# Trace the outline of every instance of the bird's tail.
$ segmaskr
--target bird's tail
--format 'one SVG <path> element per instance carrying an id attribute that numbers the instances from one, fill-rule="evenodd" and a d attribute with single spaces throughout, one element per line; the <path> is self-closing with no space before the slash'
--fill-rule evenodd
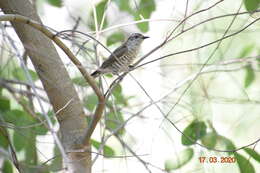
<path id="1" fill-rule="evenodd" d="M 91 74 L 92 77 L 95 78 L 101 75 L 101 71 L 97 70 L 95 71 Z"/>

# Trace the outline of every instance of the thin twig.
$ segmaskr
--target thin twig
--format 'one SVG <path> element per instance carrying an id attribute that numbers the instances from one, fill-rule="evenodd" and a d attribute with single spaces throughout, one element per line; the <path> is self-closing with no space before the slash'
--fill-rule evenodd
<path id="1" fill-rule="evenodd" d="M 30 84 L 26 82 L 21 81 L 13 79 L 8 79 L 0 78 L 0 81 L 3 81 L 3 83 L 7 83 L 16 84 L 23 85 L 31 87 L 31 84 Z M 35 87 L 36 89 L 43 90 L 43 88 L 36 86 Z"/>
<path id="2" fill-rule="evenodd" d="M 137 66 L 132 69 L 130 69 L 131 71 L 135 69 L 151 63 L 168 57 L 181 54 L 190 52 L 201 49 L 202 48 L 204 48 L 211 45 L 219 42 L 226 39 L 231 37 L 240 33 L 255 23 L 260 20 L 260 18 L 259 18 L 257 19 L 256 19 L 247 25 L 243 28 L 239 30 L 238 31 L 228 35 L 224 37 L 213 41 L 208 43 L 195 48 L 189 49 L 182 51 L 178 51 L 180 52 L 173 53 L 166 55 L 163 56 L 147 62 Z M 184 30 L 185 31 L 188 29 Z"/>
<path id="3" fill-rule="evenodd" d="M 188 10 L 189 0 L 186 0 L 185 10 L 184 17 L 185 18 L 186 18 Z M 184 30 L 185 22 L 182 24 L 182 28 L 181 31 L 183 31 Z"/>
<path id="4" fill-rule="evenodd" d="M 168 117 L 171 112 L 176 106 L 187 91 L 198 77 L 199 75 L 203 70 L 206 65 L 215 54 L 220 46 L 222 42 L 224 37 L 226 37 L 226 35 L 233 24 L 236 18 L 238 13 L 239 13 L 241 6 L 240 4 L 240 8 L 238 10 L 236 14 L 229 25 L 228 26 L 225 33 L 222 35 L 222 39 L 219 39 L 219 41 L 216 47 L 209 56 L 204 63 L 200 68 L 198 73 L 197 74 L 188 85 L 181 94 L 180 96 L 170 110 L 167 114 L 166 117 Z"/>
<path id="5" fill-rule="evenodd" d="M 47 103 L 49 103 L 48 99 L 47 99 L 44 97 L 36 93 L 31 92 L 26 90 L 21 90 L 21 89 L 19 90 L 13 87 L 6 82 L 6 80 L 2 80 L 0 77 L 0 86 L 7 89 L 8 90 L 14 93 L 17 93 L 23 95 L 29 95 L 37 97 L 36 96 L 36 95 L 42 100 Z"/>
<path id="6" fill-rule="evenodd" d="M 84 68 L 80 62 L 73 54 L 67 46 L 54 34 L 41 24 L 26 17 L 19 15 L 8 14 L 4 15 L 0 15 L 0 21 L 8 21 L 21 22 L 27 24 L 40 31 L 57 44 L 67 55 L 70 59 L 76 66 L 79 70 L 85 79 L 89 84 L 94 91 L 98 98 L 99 102 L 97 108 L 96 108 L 93 120 L 85 134 L 82 140 L 82 144 L 84 145 L 88 145 L 89 143 L 90 137 L 92 134 L 95 128 L 103 113 L 105 105 L 105 100 L 103 95 L 96 84 L 94 80 Z"/>
<path id="7" fill-rule="evenodd" d="M 171 31 L 161 43 L 151 50 L 146 54 L 140 58 L 137 62 L 133 64 L 134 67 L 127 72 L 126 72 L 121 75 L 116 79 L 113 81 L 109 88 L 106 92 L 105 94 L 105 98 L 107 98 L 115 86 L 122 81 L 124 77 L 128 74 L 128 72 L 133 70 L 141 66 L 142 65 L 136 66 L 146 58 L 162 47 L 171 40 L 170 39 L 170 38 L 177 28 L 181 26 L 185 21 L 194 16 L 198 14 L 206 11 L 214 7 L 223 1 L 224 0 L 221 0 L 210 6 L 204 9 L 198 11 L 194 13 L 193 13 L 185 18 Z M 152 60 L 151 62 L 153 62 Z M 145 62 L 144 64 L 146 64 Z"/>
<path id="8" fill-rule="evenodd" d="M 20 163 L 18 161 L 16 153 L 11 142 L 10 137 L 7 130 L 5 128 L 1 127 L 0 128 L 0 132 L 1 136 L 3 136 L 6 140 L 10 149 L 11 154 L 11 158 L 10 159 L 13 163 L 17 169 L 19 173 L 22 173 L 21 166 L 20 168 Z M 1 119 L 0 122 L 2 121 L 2 116 L 0 119 Z M 10 154 L 6 153 L 8 156 L 9 158 L 9 155 Z"/>

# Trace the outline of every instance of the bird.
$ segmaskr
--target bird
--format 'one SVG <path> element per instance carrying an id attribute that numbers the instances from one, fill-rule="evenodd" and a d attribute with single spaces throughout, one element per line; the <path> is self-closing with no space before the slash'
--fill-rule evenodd
<path id="1" fill-rule="evenodd" d="M 134 33 L 129 36 L 129 37 L 124 43 L 112 52 L 110 56 L 106 59 L 98 69 L 91 74 L 91 76 L 95 78 L 100 76 L 100 75 L 108 73 L 112 73 L 114 75 L 119 75 L 119 73 L 128 71 L 132 66 L 131 65 L 138 54 L 141 46 L 141 43 L 146 39 L 150 37 L 146 36 L 145 36 L 139 33 Z"/>

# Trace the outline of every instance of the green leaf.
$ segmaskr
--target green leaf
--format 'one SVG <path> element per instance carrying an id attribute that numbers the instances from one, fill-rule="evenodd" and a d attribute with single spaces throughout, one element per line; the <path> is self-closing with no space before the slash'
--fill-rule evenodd
<path id="1" fill-rule="evenodd" d="M 248 159 L 241 155 L 237 153 L 234 153 L 234 155 L 237 161 L 237 163 L 239 167 L 240 173 L 255 173 L 255 170 L 253 166 L 249 161 Z"/>
<path id="2" fill-rule="evenodd" d="M 31 125 L 36 123 L 36 120 L 34 119 L 29 115 L 25 112 L 20 110 L 11 110 L 7 112 L 6 112 L 3 117 L 4 117 L 5 121 L 13 124 L 18 127 L 21 127 Z M 33 128 L 23 128 L 22 130 L 16 129 L 15 130 L 13 136 L 13 140 L 14 146 L 17 151 L 21 151 L 23 148 L 24 150 L 27 145 L 31 145 L 29 141 L 33 141 L 33 136 L 34 138 L 33 132 L 34 134 Z M 28 148 L 31 150 L 33 146 L 32 146 Z"/>
<path id="3" fill-rule="evenodd" d="M 27 82 L 28 80 L 26 75 L 25 74 L 24 70 L 22 68 L 18 67 L 16 68 L 14 68 L 12 72 L 13 76 L 18 80 L 24 81 Z M 38 76 L 37 73 L 32 70 L 28 69 L 30 70 L 28 70 L 31 77 L 33 81 L 34 81 L 38 80 Z"/>
<path id="4" fill-rule="evenodd" d="M 5 149 L 7 149 L 9 145 L 8 137 L 6 133 L 8 132 L 2 127 L 0 127 L 0 146 Z"/>
<path id="5" fill-rule="evenodd" d="M 144 17 L 145 19 L 149 19 L 151 15 L 151 14 L 155 9 L 155 4 L 154 0 L 141 0 L 139 4 L 139 6 L 137 12 L 135 14 L 135 19 L 140 19 L 140 15 Z M 147 32 L 149 28 L 148 27 L 149 22 L 148 24 L 148 22 L 145 22 L 137 24 L 138 28 L 143 32 Z"/>
<path id="6" fill-rule="evenodd" d="M 72 79 L 72 82 L 77 85 L 83 87 L 89 86 L 88 85 L 88 84 L 84 78 L 82 77 L 76 77 Z"/>
<path id="7" fill-rule="evenodd" d="M 260 58 L 256 58 L 257 63 L 258 67 L 259 69 L 260 67 Z M 260 53 L 260 49 L 257 50 L 257 55 L 259 55 Z"/>
<path id="8" fill-rule="evenodd" d="M 36 124 L 36 126 L 32 127 L 32 130 L 35 135 L 46 135 L 49 130 L 48 129 L 42 122 L 43 122 L 42 117 L 45 117 L 40 113 L 36 113 L 36 114 L 41 120 L 41 121 L 35 119 L 33 124 Z M 56 121 L 55 118 L 53 116 L 53 112 L 48 112 L 47 115 L 50 119 L 53 125 L 54 123 L 55 125 Z"/>
<path id="9" fill-rule="evenodd" d="M 16 151 L 20 151 L 24 149 L 26 145 L 28 140 L 26 139 L 28 132 L 27 130 L 25 134 L 25 131 L 15 131 L 13 135 L 13 145 Z"/>
<path id="10" fill-rule="evenodd" d="M 39 125 L 35 127 L 32 128 L 34 133 L 37 135 L 46 135 L 48 131 L 48 129 L 42 124 L 40 125 Z"/>
<path id="11" fill-rule="evenodd" d="M 109 46 L 118 42 L 122 42 L 125 38 L 123 33 L 121 32 L 117 32 L 113 34 L 108 37 L 107 42 L 107 46 Z"/>
<path id="12" fill-rule="evenodd" d="M 47 113 L 48 117 L 50 117 L 51 122 L 54 124 L 57 122 L 55 114 L 54 114 L 53 110 L 49 110 Z M 40 113 L 37 113 L 37 115 L 41 116 L 39 117 L 43 117 L 45 116 Z"/>
<path id="13" fill-rule="evenodd" d="M 217 142 L 217 134 L 214 132 L 209 132 L 211 133 L 207 133 L 206 135 L 201 138 L 201 140 L 202 144 L 212 149 L 214 148 Z"/>
<path id="14" fill-rule="evenodd" d="M 43 165 L 40 166 L 30 165 L 24 161 L 20 161 L 19 163 L 22 171 L 24 171 L 21 173 L 50 173 L 50 171 L 47 166 Z M 56 173 L 57 172 L 57 168 L 54 172 Z"/>
<path id="15" fill-rule="evenodd" d="M 104 145 L 103 152 L 105 157 L 111 157 L 115 156 L 115 152 L 110 146 L 106 145 Z M 91 143 L 93 147 L 95 147 L 98 151 L 99 147 L 100 149 L 101 143 L 95 140 L 91 139 Z"/>
<path id="16" fill-rule="evenodd" d="M 47 0 L 48 3 L 53 6 L 58 7 L 62 7 L 63 5 L 63 1 L 61 0 Z"/>
<path id="17" fill-rule="evenodd" d="M 54 150 L 54 158 L 49 166 L 49 170 L 53 170 L 53 172 L 57 172 L 57 170 L 61 170 L 62 168 L 62 157 L 58 148 L 57 145 L 55 145 Z"/>
<path id="18" fill-rule="evenodd" d="M 197 140 L 203 137 L 206 133 L 206 126 L 204 122 L 195 120 L 188 126 L 187 126 L 183 132 L 182 138 L 181 138 L 183 146 L 184 145 L 190 145 L 195 144 Z M 188 137 L 190 138 L 187 138 Z"/>
<path id="19" fill-rule="evenodd" d="M 189 162 L 192 158 L 194 154 L 194 153 L 192 148 L 188 148 L 184 150 L 177 154 L 176 157 L 175 157 L 171 159 L 166 160 L 164 166 L 166 171 L 168 171 L 175 170 L 180 168 Z"/>
<path id="20" fill-rule="evenodd" d="M 25 126 L 30 125 L 36 122 L 35 121 L 30 115 L 29 116 L 26 112 L 16 109 L 12 109 L 14 110 L 11 110 L 5 113 L 4 116 L 6 122 L 13 123 L 15 125 L 20 127 L 21 126 Z"/>
<path id="21" fill-rule="evenodd" d="M 250 86 L 253 82 L 255 79 L 255 74 L 253 69 L 251 65 L 248 65 L 246 68 L 246 74 L 244 83 L 244 87 L 246 88 Z"/>
<path id="22" fill-rule="evenodd" d="M 32 165 L 37 165 L 38 158 L 37 154 L 36 141 L 36 136 L 32 133 L 30 133 L 30 134 L 26 136 L 23 140 L 26 140 L 25 149 L 25 163 Z"/>
<path id="23" fill-rule="evenodd" d="M 121 104 L 119 105 L 127 106 L 128 102 L 127 104 L 127 99 L 123 96 L 122 89 L 121 85 L 116 85 L 112 92 L 112 93 L 115 98 L 115 102 L 117 105 Z"/>
<path id="24" fill-rule="evenodd" d="M 113 75 L 108 73 L 109 74 L 105 74 L 106 77 L 111 78 L 113 77 Z"/>
<path id="25" fill-rule="evenodd" d="M 224 150 L 235 150 L 236 148 L 232 141 L 227 138 L 223 136 L 219 136 L 221 135 L 217 136 L 217 145 L 219 145 L 223 151 Z M 230 155 L 234 153 L 232 152 L 227 153 Z M 223 148 L 224 146 L 224 149 Z"/>
<path id="26" fill-rule="evenodd" d="M 98 27 L 100 27 L 102 21 L 106 8 L 107 0 L 104 0 L 100 2 L 96 5 L 96 16 Z M 94 13 L 92 10 L 91 15 L 90 19 L 89 17 L 88 26 L 93 30 L 97 29 L 95 27 L 95 25 Z M 107 21 L 106 16 L 104 19 L 103 28 L 107 26 Z"/>
<path id="27" fill-rule="evenodd" d="M 249 55 L 250 55 L 250 54 L 254 49 L 255 48 L 254 44 L 249 45 L 245 46 L 239 54 L 240 59 L 241 58 L 244 58 Z"/>
<path id="28" fill-rule="evenodd" d="M 96 95 L 92 94 L 90 95 L 88 95 L 88 96 L 84 98 L 84 104 L 85 102 L 84 106 L 90 111 L 93 111 L 95 107 L 96 107 L 98 103 L 98 99 Z"/>
<path id="29" fill-rule="evenodd" d="M 96 8 L 97 16 L 97 20 L 99 25 L 99 27 L 102 21 L 102 19 L 104 15 L 106 9 L 107 1 L 108 0 L 104 0 L 102 1 L 98 4 L 97 4 Z M 105 22 L 103 28 L 106 24 L 106 19 L 105 17 Z"/>
<path id="30" fill-rule="evenodd" d="M 39 119 L 35 119 L 29 115 L 25 112 L 20 110 L 15 109 L 4 113 L 3 116 L 5 121 L 9 123 L 11 123 L 18 127 L 25 126 L 37 125 L 27 129 L 29 128 L 22 129 L 22 132 L 27 132 L 29 129 L 37 135 L 45 135 L 48 131 L 48 129 L 42 124 L 37 120 Z M 38 113 L 35 114 L 40 117 L 43 116 Z M 51 121 L 53 119 L 52 117 Z M 53 121 L 52 121 L 53 123 L 55 122 Z"/>
<path id="31" fill-rule="evenodd" d="M 106 127 L 110 130 L 115 130 L 119 128 L 119 126 L 120 126 L 124 123 L 124 119 L 121 113 L 119 112 L 115 113 L 117 114 L 111 112 L 110 113 L 106 115 L 106 123 L 105 121 Z M 124 135 L 124 128 L 121 128 L 118 132 L 118 134 L 122 135 L 123 133 Z"/>
<path id="32" fill-rule="evenodd" d="M 260 154 L 259 154 L 254 150 L 250 148 L 244 148 L 244 149 L 246 152 L 248 154 L 254 159 L 259 162 L 260 162 Z"/>
<path id="33" fill-rule="evenodd" d="M 16 151 L 19 151 L 24 150 L 25 154 L 25 158 L 24 161 L 26 164 L 30 164 L 35 165 L 37 164 L 38 157 L 37 156 L 36 141 L 36 137 L 32 130 L 30 128 L 28 129 L 23 129 L 19 131 L 17 130 L 14 131 L 13 140 L 13 145 Z"/>
<path id="34" fill-rule="evenodd" d="M 154 0 L 140 0 L 140 1 L 137 7 L 135 4 L 133 7 L 130 6 L 129 1 L 115 0 L 115 2 L 118 6 L 121 11 L 125 11 L 132 15 L 135 19 L 135 20 L 139 20 L 142 18 L 140 18 L 141 16 L 145 18 L 145 19 L 149 19 L 151 15 L 151 14 L 155 9 L 156 8 Z M 149 28 L 148 29 L 149 23 L 147 22 L 137 23 L 138 28 L 143 32 L 147 32 Z"/>
<path id="35" fill-rule="evenodd" d="M 4 96 L 0 96 L 0 111 L 5 111 L 10 110 L 10 100 L 6 97 Z"/>
<path id="36" fill-rule="evenodd" d="M 2 168 L 3 173 L 13 173 L 13 168 L 11 162 L 7 160 L 5 160 Z"/>
<path id="37" fill-rule="evenodd" d="M 129 4 L 129 1 L 115 0 L 114 1 L 117 5 L 121 11 L 126 11 L 130 13 L 131 15 L 132 11 L 132 10 Z"/>
<path id="38" fill-rule="evenodd" d="M 259 8 L 260 4 L 260 0 L 244 0 L 244 4 L 247 11 L 250 12 L 251 12 Z"/>

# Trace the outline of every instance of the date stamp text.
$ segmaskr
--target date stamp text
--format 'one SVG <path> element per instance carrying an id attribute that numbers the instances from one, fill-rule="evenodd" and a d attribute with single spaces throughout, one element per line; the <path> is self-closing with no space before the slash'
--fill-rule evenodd
<path id="1" fill-rule="evenodd" d="M 198 159 L 200 163 L 234 163 L 236 162 L 236 158 L 234 157 L 217 157 L 213 156 L 211 157 L 199 157 Z"/>

